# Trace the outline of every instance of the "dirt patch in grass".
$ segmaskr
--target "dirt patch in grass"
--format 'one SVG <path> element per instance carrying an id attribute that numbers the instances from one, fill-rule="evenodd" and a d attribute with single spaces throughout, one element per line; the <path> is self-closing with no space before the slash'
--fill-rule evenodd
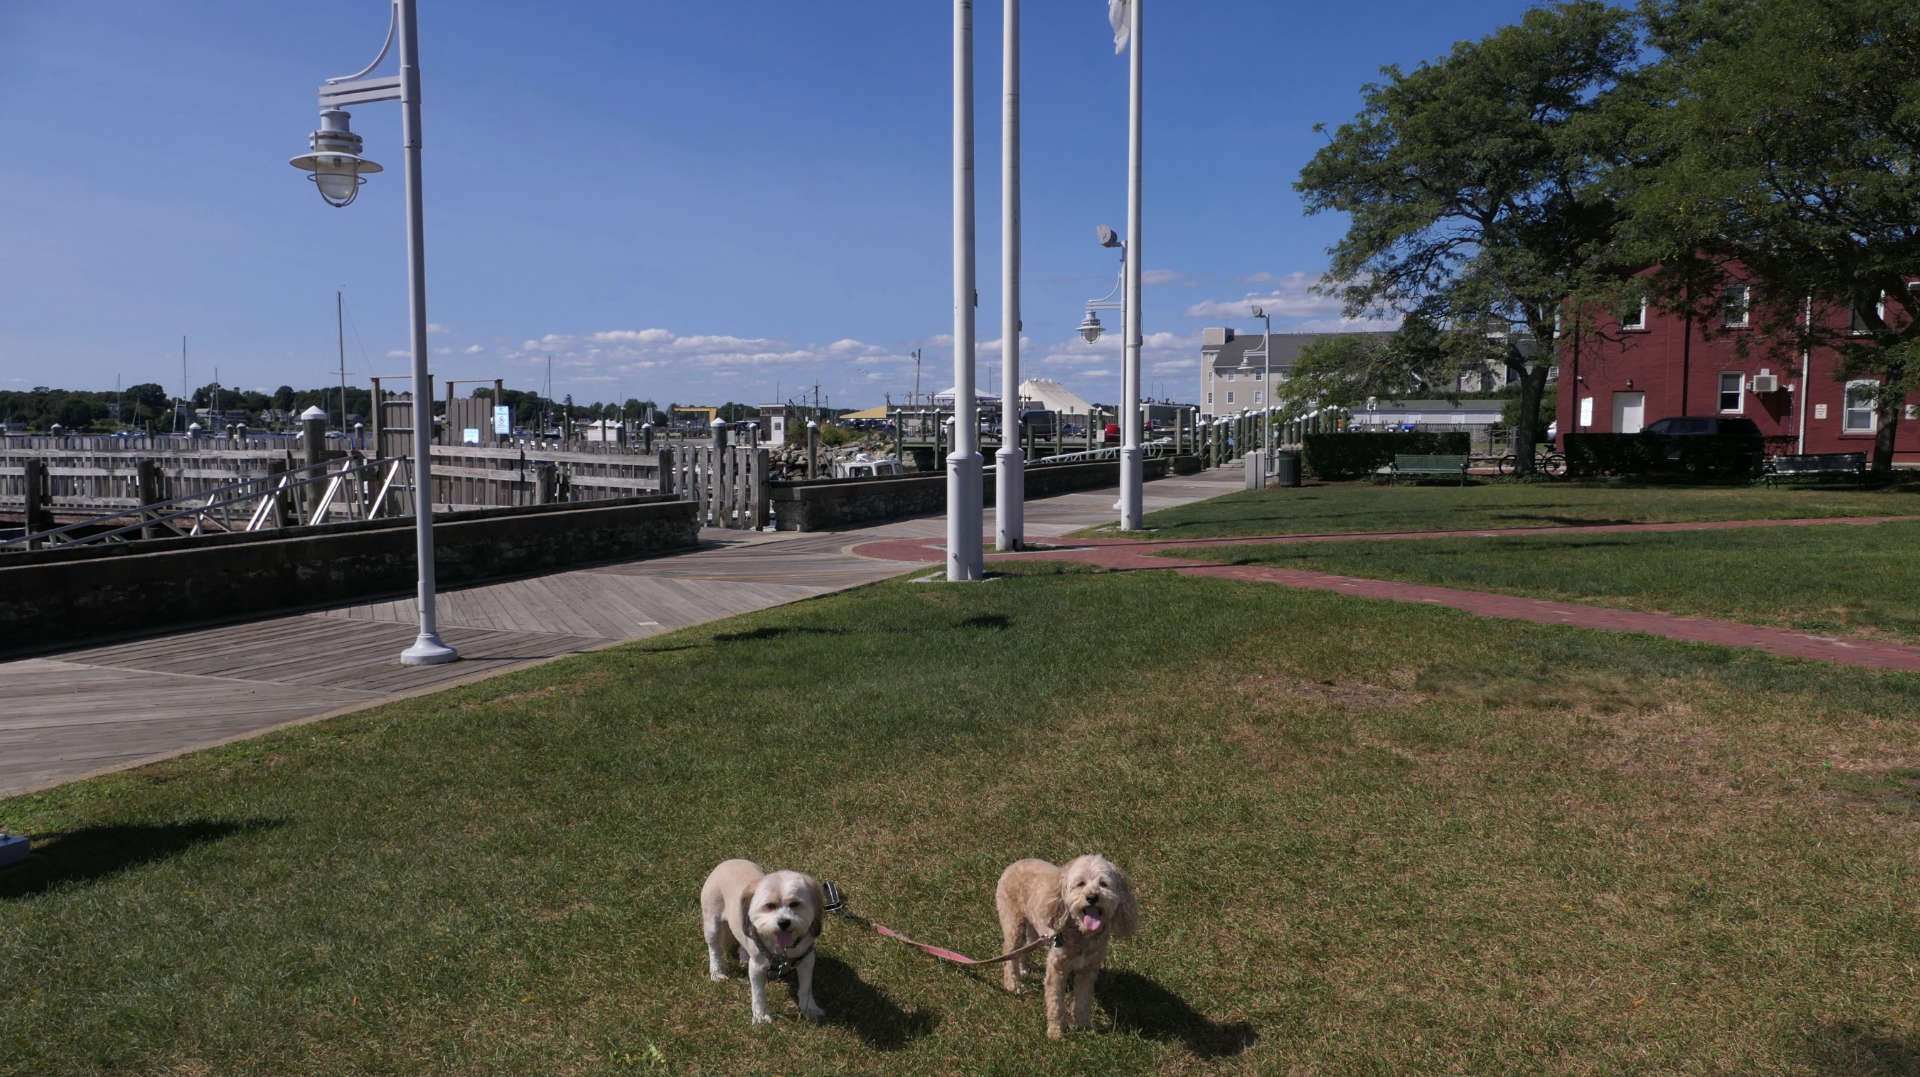
<path id="1" fill-rule="evenodd" d="M 1410 690 L 1348 681 L 1303 679 L 1278 676 L 1254 675 L 1243 680 L 1237 687 L 1241 694 L 1253 701 L 1280 706 L 1306 701 L 1358 710 L 1367 710 L 1406 706 L 1424 702 L 1427 697 Z"/>

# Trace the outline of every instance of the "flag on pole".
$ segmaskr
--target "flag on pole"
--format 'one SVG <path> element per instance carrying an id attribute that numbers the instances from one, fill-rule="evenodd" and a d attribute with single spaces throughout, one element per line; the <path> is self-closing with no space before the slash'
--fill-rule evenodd
<path id="1" fill-rule="evenodd" d="M 1108 0 L 1110 24 L 1114 33 L 1116 55 L 1125 50 L 1129 34 L 1130 21 L 1129 0 Z"/>

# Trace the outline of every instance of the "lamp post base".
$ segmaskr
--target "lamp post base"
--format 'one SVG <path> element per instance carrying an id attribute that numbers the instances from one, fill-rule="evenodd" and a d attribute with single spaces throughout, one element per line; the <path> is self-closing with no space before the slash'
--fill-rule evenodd
<path id="1" fill-rule="evenodd" d="M 443 642 L 435 635 L 428 633 L 421 633 L 411 647 L 402 652 L 401 659 L 402 664 L 412 666 L 441 664 L 457 660 L 459 656 L 456 650 Z"/>
<path id="2" fill-rule="evenodd" d="M 1143 527 L 1143 449 L 1136 445 L 1122 447 L 1119 453 L 1120 463 L 1120 473 L 1119 526 L 1122 531 L 1137 531 Z"/>
<path id="3" fill-rule="evenodd" d="M 996 547 L 1003 552 L 1018 550 L 1024 548 L 1023 527 L 1024 479 L 1024 451 L 1016 447 L 1004 446 L 995 453 L 996 471 Z"/>
<path id="4" fill-rule="evenodd" d="M 983 514 L 983 460 L 979 452 L 967 453 L 954 452 L 947 457 L 948 528 L 947 533 L 947 578 L 949 582 L 977 581 L 984 578 L 982 530 Z"/>

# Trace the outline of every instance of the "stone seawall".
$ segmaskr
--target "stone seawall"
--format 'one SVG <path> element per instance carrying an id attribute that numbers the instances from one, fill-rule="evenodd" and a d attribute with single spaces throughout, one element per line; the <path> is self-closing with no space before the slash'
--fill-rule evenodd
<path id="1" fill-rule="evenodd" d="M 13 554 L 0 559 L 0 653 L 173 625 L 268 615 L 303 608 L 413 593 L 416 585 L 413 520 L 406 518 L 297 528 L 265 534 L 213 535 Z M 698 538 L 694 504 L 650 496 L 613 502 L 469 511 L 435 516 L 435 580 L 440 587 L 692 548 Z"/>
<path id="2" fill-rule="evenodd" d="M 824 531 L 946 511 L 946 474 L 940 472 L 894 478 L 847 480 L 815 480 L 772 485 L 771 495 L 775 525 L 779 530 Z M 1030 467 L 1025 472 L 1025 496 L 1035 498 L 1118 485 L 1119 465 L 1116 460 L 1093 463 Z M 1145 479 L 1151 480 L 1173 474 L 1192 474 L 1201 469 L 1198 457 L 1160 457 L 1143 461 Z M 990 475 L 984 483 L 984 504 L 994 505 L 995 483 Z"/>

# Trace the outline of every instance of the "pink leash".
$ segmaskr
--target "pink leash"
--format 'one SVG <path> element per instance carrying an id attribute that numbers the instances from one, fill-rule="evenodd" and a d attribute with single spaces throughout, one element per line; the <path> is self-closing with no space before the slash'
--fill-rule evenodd
<path id="1" fill-rule="evenodd" d="M 837 885 L 831 882 L 822 882 L 826 900 L 826 910 L 854 922 L 871 928 L 881 935 L 896 939 L 934 956 L 965 965 L 988 965 L 1012 960 L 1044 945 L 1059 945 L 1059 935 L 1043 936 L 1024 946 L 996 957 L 976 960 L 951 950 L 919 942 L 887 927 L 852 913 L 846 909 L 844 897 Z"/>

